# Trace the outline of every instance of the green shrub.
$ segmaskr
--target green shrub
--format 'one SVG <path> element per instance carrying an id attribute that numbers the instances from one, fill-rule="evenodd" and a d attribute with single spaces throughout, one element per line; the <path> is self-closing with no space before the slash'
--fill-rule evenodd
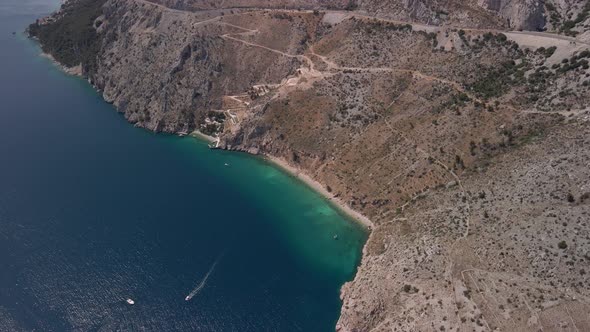
<path id="1" fill-rule="evenodd" d="M 547 58 L 551 57 L 554 53 L 556 50 L 556 46 L 552 46 L 548 48 L 544 51 L 544 56 Z"/>
<path id="2" fill-rule="evenodd" d="M 102 14 L 102 7 L 106 0 L 76 0 L 65 3 L 62 7 L 60 16 L 53 22 L 42 24 L 38 21 L 30 25 L 28 29 L 30 35 L 39 39 L 43 51 L 52 55 L 57 61 L 66 66 L 71 67 L 81 64 L 86 75 L 94 73 L 96 69 L 96 58 L 101 46 L 100 37 L 99 39 L 94 26 L 95 19 Z"/>

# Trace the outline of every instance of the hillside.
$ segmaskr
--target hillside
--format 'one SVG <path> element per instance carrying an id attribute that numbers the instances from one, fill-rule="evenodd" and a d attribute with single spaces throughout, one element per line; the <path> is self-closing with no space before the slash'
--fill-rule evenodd
<path id="1" fill-rule="evenodd" d="M 80 64 L 84 74 L 131 123 L 151 130 L 187 134 L 195 130 L 216 137 L 218 147 L 279 158 L 321 183 L 332 196 L 371 219 L 373 226 L 356 278 L 342 290 L 343 310 L 337 329 L 344 331 L 590 331 L 588 279 L 590 268 L 590 149 L 590 54 L 584 5 L 528 1 L 428 1 L 272 1 L 183 1 L 107 0 L 102 7 L 89 0 L 71 0 L 57 13 L 30 26 L 30 34 L 40 39 L 43 49 L 69 68 Z M 553 11 L 555 20 L 544 20 Z"/>

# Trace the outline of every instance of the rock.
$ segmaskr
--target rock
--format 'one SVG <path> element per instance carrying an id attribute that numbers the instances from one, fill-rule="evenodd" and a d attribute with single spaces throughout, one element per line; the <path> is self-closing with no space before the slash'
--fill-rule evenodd
<path id="1" fill-rule="evenodd" d="M 457 182 L 453 180 L 453 181 L 448 182 L 445 186 L 446 189 L 449 189 L 455 187 L 457 184 Z"/>
<path id="2" fill-rule="evenodd" d="M 478 0 L 478 5 L 484 8 L 498 13 L 500 16 L 508 21 L 511 28 L 517 30 L 542 30 L 545 26 L 545 19 L 543 2 L 539 0 Z"/>

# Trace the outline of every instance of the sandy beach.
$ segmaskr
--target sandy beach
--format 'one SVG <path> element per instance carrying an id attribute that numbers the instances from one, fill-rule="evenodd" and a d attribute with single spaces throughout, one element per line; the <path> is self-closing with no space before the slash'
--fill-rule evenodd
<path id="1" fill-rule="evenodd" d="M 268 155 L 259 155 L 271 163 L 280 168 L 301 181 L 323 196 L 329 201 L 333 203 L 336 208 L 359 223 L 363 226 L 370 230 L 372 230 L 374 226 L 370 219 L 349 207 L 348 205 L 328 191 L 322 184 L 303 172 L 303 171 L 289 164 L 284 160 L 280 158 Z M 214 137 L 206 135 L 196 130 L 189 135 L 198 139 L 203 139 L 210 143 L 215 143 L 219 140 Z M 240 151 L 246 153 L 253 154 L 246 151 Z"/>
<path id="2" fill-rule="evenodd" d="M 210 143 L 215 143 L 219 140 L 215 137 L 204 134 L 201 132 L 197 130 L 195 130 L 189 134 L 190 136 L 205 140 L 206 141 Z"/>
<path id="3" fill-rule="evenodd" d="M 272 156 L 264 155 L 265 159 L 279 167 L 306 184 L 319 193 L 331 202 L 341 211 L 362 225 L 370 230 L 372 230 L 374 226 L 370 219 L 349 207 L 349 206 L 331 193 L 319 182 L 315 180 L 301 170 L 288 164 L 285 160 Z"/>

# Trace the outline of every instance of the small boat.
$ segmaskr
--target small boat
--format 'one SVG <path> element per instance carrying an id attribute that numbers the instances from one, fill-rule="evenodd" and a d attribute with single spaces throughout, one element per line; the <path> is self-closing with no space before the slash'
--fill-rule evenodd
<path id="1" fill-rule="evenodd" d="M 231 166 L 227 163 L 223 164 L 226 166 Z"/>
<path id="2" fill-rule="evenodd" d="M 335 240 L 339 239 L 338 238 L 338 235 L 334 235 L 333 238 Z"/>
<path id="3" fill-rule="evenodd" d="M 190 296 L 186 296 L 185 301 L 189 301 L 190 300 Z"/>
<path id="4" fill-rule="evenodd" d="M 126 302 L 130 305 L 132 305 L 136 303 L 131 299 L 127 299 Z"/>

